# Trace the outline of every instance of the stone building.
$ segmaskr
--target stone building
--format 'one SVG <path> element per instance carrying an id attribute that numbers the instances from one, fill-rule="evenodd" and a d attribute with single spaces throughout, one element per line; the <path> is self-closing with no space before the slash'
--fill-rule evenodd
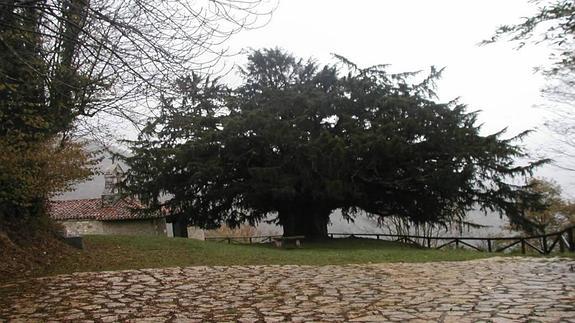
<path id="1" fill-rule="evenodd" d="M 166 235 L 166 220 L 160 213 L 150 214 L 141 212 L 142 206 L 136 199 L 123 197 L 117 185 L 122 179 L 124 172 L 120 165 L 114 163 L 104 174 L 105 181 L 104 188 L 100 198 L 61 200 L 51 201 L 50 208 L 50 217 L 63 225 L 66 235 L 73 236 L 88 234 L 131 235 Z"/>

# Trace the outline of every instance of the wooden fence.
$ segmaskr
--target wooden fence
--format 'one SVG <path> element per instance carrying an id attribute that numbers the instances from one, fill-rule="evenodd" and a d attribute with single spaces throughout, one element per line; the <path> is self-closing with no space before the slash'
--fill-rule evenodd
<path id="1" fill-rule="evenodd" d="M 257 243 L 271 243 L 274 238 L 281 238 L 283 235 L 270 235 L 266 236 L 253 236 L 243 237 L 245 236 L 239 237 L 223 237 L 225 236 L 217 237 L 206 237 L 205 240 L 207 241 L 226 242 L 230 244 L 233 243 L 241 244 L 250 243 L 248 244 Z"/>
<path id="2" fill-rule="evenodd" d="M 417 235 L 409 235 L 387 234 L 381 233 L 377 234 L 349 233 L 329 233 L 330 238 L 374 238 L 378 240 L 382 239 L 402 242 L 415 245 L 421 247 L 441 249 L 448 246 L 465 247 L 479 251 L 496 252 L 503 252 L 515 246 L 520 246 L 521 253 L 525 254 L 528 250 L 532 250 L 540 254 L 547 255 L 554 251 L 565 252 L 575 252 L 575 226 L 572 226 L 557 232 L 542 235 L 507 237 L 447 237 L 443 236 L 433 237 Z M 274 239 L 282 236 L 274 235 L 276 236 L 233 237 L 211 237 L 205 239 L 211 241 L 218 241 L 230 243 L 270 243 Z M 483 246 L 472 243 L 482 242 Z"/>
<path id="3" fill-rule="evenodd" d="M 575 225 L 560 231 L 543 235 L 508 237 L 448 237 L 442 236 L 432 237 L 417 235 L 377 234 L 360 234 L 338 233 L 331 233 L 329 237 L 367 237 L 379 239 L 386 238 L 389 240 L 399 241 L 416 245 L 423 247 L 432 248 L 432 241 L 436 243 L 435 249 L 440 249 L 450 245 L 457 247 L 467 247 L 478 251 L 497 252 L 502 252 L 516 245 L 520 245 L 522 254 L 526 252 L 529 248 L 541 254 L 548 254 L 556 250 L 563 252 L 568 251 L 575 252 Z M 484 242 L 485 247 L 479 246 L 469 242 Z"/>

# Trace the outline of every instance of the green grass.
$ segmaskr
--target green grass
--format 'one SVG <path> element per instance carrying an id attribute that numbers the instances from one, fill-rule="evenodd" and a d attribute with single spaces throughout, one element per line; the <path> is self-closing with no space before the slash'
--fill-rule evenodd
<path id="1" fill-rule="evenodd" d="M 304 242 L 301 248 L 277 248 L 268 244 L 239 245 L 220 242 L 207 242 L 188 239 L 145 236 L 84 236 L 85 250 L 76 252 L 51 268 L 39 274 L 45 275 L 83 271 L 94 271 L 202 265 L 261 265 L 284 264 L 315 265 L 396 262 L 461 261 L 489 257 L 496 254 L 478 252 L 470 250 L 438 250 L 422 249 L 401 243 L 366 239 L 338 239 L 322 242 Z"/>

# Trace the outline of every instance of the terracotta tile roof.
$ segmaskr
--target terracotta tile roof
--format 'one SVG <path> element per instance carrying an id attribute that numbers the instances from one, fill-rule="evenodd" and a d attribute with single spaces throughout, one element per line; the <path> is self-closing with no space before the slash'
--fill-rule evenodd
<path id="1" fill-rule="evenodd" d="M 159 214 L 148 214 L 137 212 L 137 209 L 141 209 L 142 205 L 137 201 L 133 199 L 122 199 L 117 201 L 112 205 L 106 207 L 102 207 L 102 201 L 99 197 L 94 199 L 84 199 L 76 200 L 54 201 L 50 201 L 50 218 L 57 220 L 98 220 L 102 221 L 121 220 L 131 220 L 163 217 Z"/>

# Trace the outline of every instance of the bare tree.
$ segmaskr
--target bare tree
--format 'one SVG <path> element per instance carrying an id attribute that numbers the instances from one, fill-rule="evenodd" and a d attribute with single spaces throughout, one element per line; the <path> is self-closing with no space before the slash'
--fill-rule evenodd
<path id="1" fill-rule="evenodd" d="M 561 168 L 569 170 L 575 170 L 572 160 L 575 155 L 575 119 L 573 115 L 573 106 L 575 102 L 575 79 L 574 75 L 575 69 L 575 0 L 529 0 L 537 9 L 535 14 L 529 17 L 525 17 L 518 23 L 510 25 L 503 25 L 499 27 L 491 38 L 482 42 L 482 44 L 488 44 L 502 40 L 507 40 L 516 44 L 519 50 L 529 43 L 549 46 L 552 50 L 550 57 L 551 65 L 537 68 L 546 78 L 548 83 L 542 90 L 543 96 L 551 102 L 545 107 L 551 115 L 545 123 L 546 128 L 551 131 L 556 140 L 552 148 L 546 149 L 558 158 L 555 164 Z"/>
<path id="2" fill-rule="evenodd" d="M 73 127 L 89 130 L 95 124 L 85 118 L 93 117 L 126 119 L 137 125 L 151 112 L 150 107 L 157 97 L 171 93 L 171 81 L 193 72 L 199 73 L 208 71 L 216 66 L 221 57 L 229 53 L 223 44 L 228 38 L 243 29 L 259 27 L 267 22 L 276 4 L 273 0 L 167 0 L 163 1 L 147 0 L 0 0 L 0 44 L 2 48 L 12 51 L 14 63 L 30 64 L 29 58 L 22 55 L 13 47 L 7 36 L 15 32 L 35 39 L 36 51 L 45 67 L 36 71 L 43 81 L 46 95 L 46 105 L 58 114 L 60 123 L 59 128 L 65 133 L 70 132 Z M 5 71 L 0 68 L 0 78 L 9 80 L 11 75 L 2 75 Z"/>

